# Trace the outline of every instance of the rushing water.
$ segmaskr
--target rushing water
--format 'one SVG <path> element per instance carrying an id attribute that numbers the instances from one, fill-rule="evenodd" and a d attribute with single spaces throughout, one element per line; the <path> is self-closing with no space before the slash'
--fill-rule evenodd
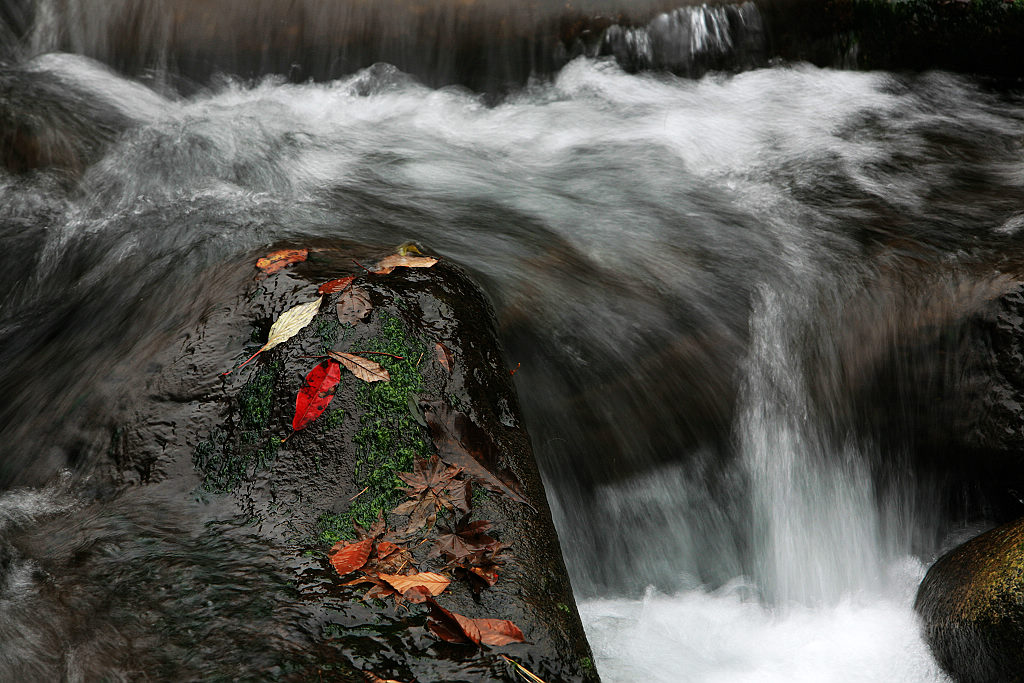
<path id="1" fill-rule="evenodd" d="M 5 582 L 0 607 L 15 625 L 76 614 L 73 605 L 41 611 L 31 576 L 42 561 L 73 563 L 71 540 L 144 535 L 176 557 L 208 557 L 170 542 L 188 526 L 187 491 L 160 491 L 161 520 L 140 513 L 154 501 L 136 493 L 85 515 L 69 514 L 64 469 L 89 472 L 107 457 L 111 426 L 131 420 L 131 398 L 149 380 L 151 357 L 194 331 L 216 306 L 217 292 L 248 276 L 252 256 L 274 240 L 342 239 L 377 247 L 414 240 L 475 272 L 493 300 L 529 423 L 599 669 L 607 681 L 941 681 L 909 605 L 927 564 L 970 515 L 949 515 L 938 472 L 920 468 L 915 452 L 933 443 L 898 434 L 917 426 L 930 386 L 941 386 L 955 404 L 963 373 L 955 360 L 921 361 L 914 345 L 984 306 L 1007 286 L 996 269 L 1013 270 L 1024 201 L 1024 112 L 1015 96 L 991 93 L 969 79 L 938 73 L 913 77 L 825 70 L 798 65 L 690 80 L 662 74 L 628 74 L 614 60 L 580 56 L 549 80 L 535 80 L 494 106 L 466 89 L 431 89 L 386 64 L 316 85 L 271 78 L 252 84 L 227 81 L 186 97 L 163 96 L 80 57 L 48 54 L 23 67 L 40 83 L 54 82 L 71 111 L 105 110 L 116 133 L 97 129 L 75 149 L 96 150 L 73 180 L 59 174 L 1 175 L 0 338 L 0 482 L 14 489 L 0 498 L 0 541 L 16 527 L 34 541 L 4 554 Z M 46 650 L 64 631 L 45 625 L 0 647 L 0 673 L 47 671 Z M 56 664 L 66 672 L 106 654 L 98 636 Z M 250 558 L 236 557 L 238 567 L 208 568 L 214 580 L 243 582 Z M 104 592 L 81 578 L 79 605 L 102 605 Z M 880 375 L 900 391 L 875 406 Z M 75 119 L 69 134 L 88 137 L 91 123 Z M 650 32 L 678 26 L 681 15 L 667 15 Z M 184 471 L 192 464 L 186 453 L 163 466 Z M 150 436 L 175 425 L 146 425 Z M 195 387 L 164 392 L 186 398 Z"/>

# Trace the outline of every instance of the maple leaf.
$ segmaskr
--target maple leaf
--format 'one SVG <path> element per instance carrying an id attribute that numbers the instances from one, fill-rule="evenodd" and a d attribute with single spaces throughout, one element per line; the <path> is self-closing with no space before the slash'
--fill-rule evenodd
<path id="1" fill-rule="evenodd" d="M 438 535 L 435 547 L 431 554 L 433 556 L 443 554 L 449 559 L 455 562 L 465 562 L 476 553 L 484 551 L 490 551 L 495 554 L 506 546 L 485 533 L 491 526 L 491 522 L 486 520 L 469 522 L 467 514 L 455 524 L 454 528 L 441 528 L 442 533 Z"/>
<path id="2" fill-rule="evenodd" d="M 374 361 L 353 354 L 334 351 L 328 351 L 329 356 L 343 365 L 359 379 L 365 382 L 390 381 L 390 376 L 388 370 Z"/>
<path id="3" fill-rule="evenodd" d="M 410 516 L 409 525 L 403 533 L 408 535 L 425 525 L 432 525 L 436 519 L 436 510 L 441 509 L 457 509 L 468 513 L 469 505 L 469 495 L 466 481 L 454 478 L 461 472 L 461 468 L 445 465 L 436 455 L 427 460 L 416 460 L 413 473 L 399 473 L 397 476 L 410 485 L 404 489 L 410 499 L 402 503 L 393 510 L 396 514 L 406 514 Z"/>
<path id="4" fill-rule="evenodd" d="M 258 268 L 268 275 L 275 273 L 290 264 L 305 261 L 308 255 L 308 249 L 299 249 L 295 250 L 280 250 L 272 252 L 265 257 L 258 259 L 256 263 L 257 268 Z"/>
<path id="5" fill-rule="evenodd" d="M 331 280 L 322 284 L 318 287 L 318 294 L 327 294 L 341 291 L 348 287 L 355 280 L 355 276 L 349 276 L 332 280 Z"/>
<path id="6" fill-rule="evenodd" d="M 425 417 L 430 429 L 432 439 L 441 459 L 450 464 L 463 468 L 468 475 L 477 479 L 488 489 L 502 493 L 516 501 L 524 504 L 536 511 L 519 490 L 519 486 L 512 474 L 500 472 L 497 465 L 499 450 L 487 432 L 476 424 L 464 413 L 452 410 L 443 401 L 421 401 Z"/>
<path id="7" fill-rule="evenodd" d="M 357 287 L 352 287 L 341 295 L 336 307 L 338 319 L 342 323 L 354 324 L 364 319 L 369 314 L 373 307 L 368 294 L 364 289 Z"/>
<path id="8" fill-rule="evenodd" d="M 267 342 L 255 353 L 236 369 L 241 369 L 258 355 L 275 347 L 291 338 L 311 322 L 318 312 L 322 300 L 322 296 L 315 301 L 293 307 L 285 311 L 273 324 L 270 329 Z"/>
<path id="9" fill-rule="evenodd" d="M 296 410 L 293 418 L 292 427 L 293 431 L 301 430 L 323 413 L 334 397 L 341 375 L 340 365 L 331 361 L 324 361 L 313 368 L 305 378 L 305 382 L 296 397 Z"/>
<path id="10" fill-rule="evenodd" d="M 438 259 L 432 257 L 418 256 L 411 256 L 407 254 L 393 254 L 380 261 L 373 272 L 379 274 L 389 274 L 397 267 L 427 268 L 431 267 L 437 263 Z"/>

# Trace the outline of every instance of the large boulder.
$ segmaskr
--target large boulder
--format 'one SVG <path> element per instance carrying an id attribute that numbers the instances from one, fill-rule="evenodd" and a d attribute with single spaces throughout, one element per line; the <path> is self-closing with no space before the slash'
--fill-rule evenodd
<path id="1" fill-rule="evenodd" d="M 384 275 L 361 269 L 385 255 L 326 241 L 310 247 L 308 260 L 266 277 L 249 264 L 241 291 L 228 289 L 197 329 L 153 355 L 150 378 L 120 416 L 105 457 L 81 477 L 55 482 L 21 516 L 2 519 L 5 543 L 0 550 L 0 594 L 15 602 L 0 630 L 0 678 L 58 679 L 277 680 L 516 680 L 519 665 L 552 682 L 597 680 L 506 361 L 496 340 L 492 310 L 485 296 L 460 268 L 443 260 L 429 268 L 398 268 Z M 297 398 L 307 375 L 330 350 L 360 354 L 388 369 L 390 381 L 366 383 L 346 371 L 327 410 L 299 431 L 292 430 Z M 446 461 L 465 457 L 459 478 L 469 481 L 468 514 L 428 505 L 425 523 L 414 524 L 415 511 L 395 508 L 410 498 L 400 473 L 420 472 L 438 451 Z M 370 309 L 342 323 L 336 308 L 346 292 L 325 293 L 314 318 L 288 340 L 223 376 L 266 341 L 269 328 L 286 310 L 319 299 L 318 283 L 350 274 Z M 413 569 L 445 575 L 452 583 L 430 603 L 388 594 L 386 586 L 354 582 L 384 574 L 405 574 Z M 513 622 L 526 642 L 466 644 L 451 615 Z M 374 537 L 369 569 L 339 572 L 332 563 L 331 548 L 349 546 L 367 533 Z M 449 529 L 470 545 L 488 546 L 477 558 L 460 558 L 459 539 L 446 536 L 455 553 L 438 552 Z M 378 556 L 402 546 L 386 569 Z M 457 493 L 438 486 L 442 497 L 457 499 Z"/>
<path id="2" fill-rule="evenodd" d="M 1010 683 L 1024 680 L 1024 580 L 1024 518 L 984 533 L 957 547 L 939 559 L 929 570 L 918 591 L 915 606 L 923 621 L 926 639 L 937 660 L 957 681 Z"/>

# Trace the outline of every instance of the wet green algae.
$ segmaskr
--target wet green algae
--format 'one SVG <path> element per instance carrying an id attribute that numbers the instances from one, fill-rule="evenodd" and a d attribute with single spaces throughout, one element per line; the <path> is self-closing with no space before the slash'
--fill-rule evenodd
<path id="1" fill-rule="evenodd" d="M 327 544 L 354 537 L 353 524 L 369 527 L 380 513 L 387 513 L 402 501 L 401 489 L 406 484 L 397 477 L 398 473 L 411 471 L 416 457 L 427 457 L 431 452 L 429 441 L 410 411 L 410 399 L 424 390 L 425 386 L 418 367 L 426 348 L 424 343 L 415 335 L 409 332 L 399 318 L 383 314 L 379 321 L 379 335 L 352 345 L 352 353 L 376 352 L 394 356 L 368 354 L 388 370 L 391 378 L 389 382 L 357 383 L 356 394 L 358 404 L 364 411 L 360 419 L 360 428 L 354 437 L 357 457 L 353 480 L 361 492 L 342 514 L 323 513 L 318 522 L 319 542 Z"/>

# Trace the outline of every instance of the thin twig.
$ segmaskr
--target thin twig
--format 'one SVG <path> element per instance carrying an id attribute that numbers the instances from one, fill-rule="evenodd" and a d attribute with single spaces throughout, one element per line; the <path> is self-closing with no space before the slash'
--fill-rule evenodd
<path id="1" fill-rule="evenodd" d="M 415 367 L 418 368 L 422 359 L 423 355 L 424 355 L 422 351 L 418 359 Z"/>
<path id="2" fill-rule="evenodd" d="M 288 441 L 290 438 L 295 432 L 294 431 L 290 433 L 284 438 L 280 440 L 282 444 Z"/>
<path id="3" fill-rule="evenodd" d="M 349 503 L 350 502 L 354 500 L 361 495 L 367 491 L 369 487 L 367 485 L 365 488 L 355 495 L 349 499 Z"/>
<path id="4" fill-rule="evenodd" d="M 353 258 L 352 261 L 358 266 L 364 270 L 368 273 L 373 273 L 373 271 L 371 271 L 360 263 L 360 262 Z"/>
<path id="5" fill-rule="evenodd" d="M 363 351 L 358 354 L 368 354 L 383 355 L 391 357 L 395 359 L 401 360 L 405 360 L 405 357 L 392 354 L 385 352 L 367 351 Z"/>
<path id="6" fill-rule="evenodd" d="M 517 363 L 516 367 L 510 370 L 510 375 L 514 376 L 514 375 L 521 365 L 521 363 Z"/>
<path id="7" fill-rule="evenodd" d="M 524 678 L 532 683 L 545 683 L 541 678 L 527 669 L 517 661 L 503 654 L 498 655 L 503 658 L 507 662 L 511 664 L 515 667 L 516 672 L 523 676 Z"/>

